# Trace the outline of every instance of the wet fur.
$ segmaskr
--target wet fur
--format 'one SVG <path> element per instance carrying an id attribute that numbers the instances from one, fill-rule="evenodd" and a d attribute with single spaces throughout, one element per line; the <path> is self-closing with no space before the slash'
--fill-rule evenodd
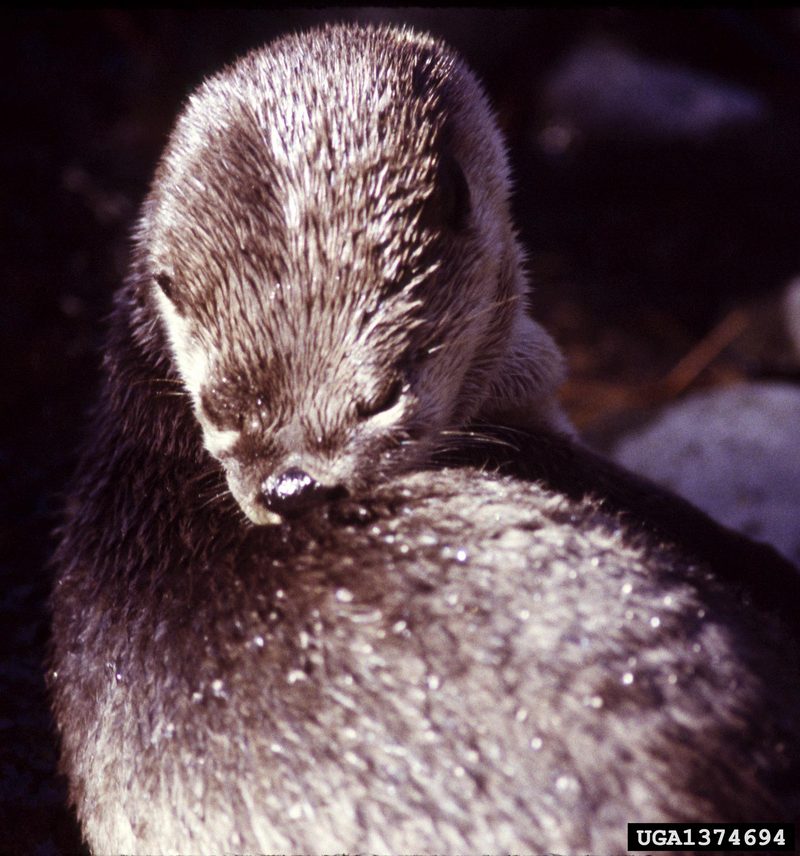
<path id="1" fill-rule="evenodd" d="M 61 578 L 54 595 L 54 698 L 63 740 L 63 763 L 87 838 L 97 852 L 466 852 L 492 851 L 620 852 L 628 820 L 787 820 L 798 811 L 798 662 L 796 641 L 779 620 L 750 607 L 743 593 L 679 554 L 629 530 L 589 501 L 574 503 L 557 493 L 471 470 L 421 473 L 384 486 L 375 497 L 333 505 L 291 526 L 242 527 L 234 507 L 197 507 L 196 488 L 181 467 L 140 458 L 125 501 L 140 509 L 124 533 L 91 524 L 121 492 L 93 468 L 91 494 L 68 524 L 60 554 Z"/>

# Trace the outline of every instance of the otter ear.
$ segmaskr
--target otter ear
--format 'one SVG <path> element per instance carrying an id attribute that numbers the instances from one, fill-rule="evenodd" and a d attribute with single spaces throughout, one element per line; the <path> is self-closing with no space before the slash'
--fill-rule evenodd
<path id="1" fill-rule="evenodd" d="M 445 226 L 455 232 L 461 232 L 466 228 L 469 222 L 471 211 L 471 197 L 469 185 L 461 167 L 456 158 L 451 153 L 445 153 L 440 160 L 438 174 L 438 182 L 440 191 L 441 216 Z"/>
<path id="2" fill-rule="evenodd" d="M 434 191 L 425 204 L 421 220 L 423 226 L 432 230 L 456 233 L 462 232 L 469 225 L 471 210 L 471 197 L 469 185 L 461 167 L 454 155 L 448 151 L 444 151 L 438 158 Z"/>

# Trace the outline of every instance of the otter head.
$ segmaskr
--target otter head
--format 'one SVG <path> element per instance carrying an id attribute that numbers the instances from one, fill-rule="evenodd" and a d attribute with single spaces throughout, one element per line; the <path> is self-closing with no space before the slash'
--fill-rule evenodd
<path id="1" fill-rule="evenodd" d="M 190 394 L 207 451 L 222 463 L 232 495 L 254 523 L 274 523 L 317 498 L 360 487 L 402 467 L 415 464 L 480 409 L 522 303 L 524 285 L 508 205 L 507 167 L 502 143 L 485 97 L 473 76 L 445 45 L 405 30 L 338 27 L 287 38 L 250 55 L 208 82 L 191 98 L 172 135 L 146 204 L 138 240 L 146 258 L 148 299 L 153 300 L 169 339 L 174 367 Z"/>

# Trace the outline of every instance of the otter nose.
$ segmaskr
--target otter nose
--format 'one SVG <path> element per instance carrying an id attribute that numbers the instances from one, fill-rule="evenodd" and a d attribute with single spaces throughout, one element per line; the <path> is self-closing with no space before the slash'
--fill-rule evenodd
<path id="1" fill-rule="evenodd" d="M 260 500 L 267 509 L 283 517 L 291 517 L 301 513 L 317 503 L 343 495 L 346 491 L 340 487 L 326 487 L 316 481 L 302 469 L 293 466 L 277 476 L 268 476 L 261 484 Z"/>

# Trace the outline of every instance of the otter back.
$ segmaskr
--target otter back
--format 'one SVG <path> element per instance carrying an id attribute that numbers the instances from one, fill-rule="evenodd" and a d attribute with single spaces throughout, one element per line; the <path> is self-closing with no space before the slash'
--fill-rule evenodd
<path id="1" fill-rule="evenodd" d="M 171 548 L 150 565 L 112 574 L 83 557 L 63 576 L 55 596 L 55 695 L 67 772 L 88 839 L 97 852 L 261 852 L 621 851 L 628 820 L 783 820 L 797 815 L 800 693 L 796 644 L 780 622 L 768 620 L 702 568 L 627 531 L 588 502 L 576 504 L 539 488 L 467 471 L 420 474 L 387 486 L 368 502 L 341 504 L 296 526 L 256 528 L 219 540 L 196 533 L 195 555 Z"/>

